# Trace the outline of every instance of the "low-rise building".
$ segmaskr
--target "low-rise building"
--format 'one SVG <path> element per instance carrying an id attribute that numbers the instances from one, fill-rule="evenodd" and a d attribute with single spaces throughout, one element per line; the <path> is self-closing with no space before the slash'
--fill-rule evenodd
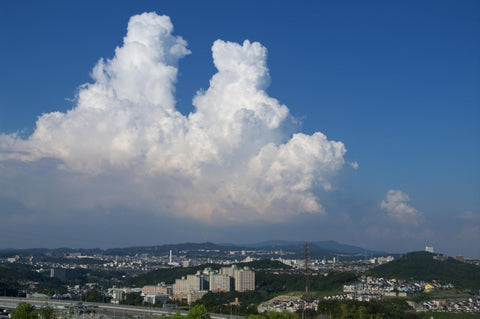
<path id="1" fill-rule="evenodd" d="M 173 289 L 172 285 L 168 285 L 163 282 L 159 283 L 161 284 L 155 285 L 147 285 L 142 288 L 142 294 L 146 295 L 150 295 L 163 294 L 172 295 L 173 293 Z"/>
<path id="2" fill-rule="evenodd" d="M 143 300 L 143 302 L 151 304 L 161 303 L 163 304 L 170 300 L 170 295 L 166 294 L 152 294 L 148 295 L 144 295 Z"/>

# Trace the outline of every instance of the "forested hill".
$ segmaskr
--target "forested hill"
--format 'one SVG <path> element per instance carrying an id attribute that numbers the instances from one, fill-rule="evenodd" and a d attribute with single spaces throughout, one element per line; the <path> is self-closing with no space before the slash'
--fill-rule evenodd
<path id="1" fill-rule="evenodd" d="M 480 289 L 480 266 L 460 262 L 450 258 L 444 261 L 440 261 L 433 258 L 436 254 L 425 252 L 413 252 L 405 255 L 401 258 L 374 268 L 365 274 L 377 277 L 407 279 L 430 281 L 436 280 L 443 283 L 450 283 L 458 288 L 476 290 Z"/>

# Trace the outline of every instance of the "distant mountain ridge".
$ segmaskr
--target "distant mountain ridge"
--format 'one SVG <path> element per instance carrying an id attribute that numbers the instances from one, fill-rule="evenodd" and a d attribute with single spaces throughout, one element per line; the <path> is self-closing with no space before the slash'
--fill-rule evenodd
<path id="1" fill-rule="evenodd" d="M 80 253 L 85 255 L 94 254 L 119 255 L 132 255 L 141 254 L 164 255 L 168 254 L 171 249 L 175 253 L 183 251 L 196 251 L 201 255 L 208 254 L 212 256 L 219 256 L 227 254 L 233 250 L 265 250 L 270 251 L 274 254 L 280 251 L 288 251 L 293 252 L 296 258 L 302 258 L 304 251 L 305 241 L 272 240 L 257 243 L 247 244 L 232 244 L 230 243 L 218 244 L 210 242 L 194 243 L 190 242 L 175 244 L 169 244 L 150 246 L 136 246 L 120 248 L 110 248 L 106 249 L 92 248 L 93 249 L 56 248 L 6 249 L 0 250 L 0 254 L 11 254 L 16 252 L 26 254 L 46 254 L 48 253 L 59 254 Z M 363 248 L 344 244 L 331 240 L 327 241 L 322 241 L 308 242 L 309 246 L 309 253 L 312 258 L 332 257 L 342 255 L 362 255 L 366 254 L 371 255 L 385 255 L 388 253 L 382 252 L 378 252 Z"/>

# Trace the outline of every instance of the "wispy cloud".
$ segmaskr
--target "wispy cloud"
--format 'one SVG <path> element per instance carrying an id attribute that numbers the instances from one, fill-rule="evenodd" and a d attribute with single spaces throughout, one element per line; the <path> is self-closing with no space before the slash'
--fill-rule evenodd
<path id="1" fill-rule="evenodd" d="M 470 222 L 475 223 L 473 222 L 480 223 L 480 213 L 471 211 L 466 211 L 456 215 L 456 218 Z"/>
<path id="2" fill-rule="evenodd" d="M 241 44 L 216 40 L 212 48 L 213 60 L 218 72 L 211 78 L 209 89 L 198 92 L 193 99 L 195 111 L 186 116 L 176 110 L 174 94 L 178 61 L 190 53 L 185 40 L 172 34 L 173 26 L 169 17 L 149 12 L 131 17 L 122 47 L 116 47 L 113 59 L 100 59 L 91 73 L 93 81 L 79 87 L 76 106 L 65 113 L 55 112 L 40 115 L 33 134 L 25 140 L 15 134 L 0 134 L 0 159 L 4 164 L 0 169 L 9 173 L 11 183 L 29 183 L 28 177 L 21 172 L 19 180 L 12 169 L 20 161 L 43 177 L 44 184 L 32 185 L 30 190 L 6 193 L 3 184 L 0 195 L 18 200 L 27 206 L 43 205 L 47 207 L 58 202 L 60 196 L 71 199 L 62 201 L 64 208 L 101 207 L 111 208 L 120 205 L 151 210 L 159 214 L 181 216 L 203 220 L 211 223 L 238 222 L 257 220 L 283 220 L 303 212 L 322 213 L 324 209 L 314 193 L 332 188 L 333 176 L 346 165 L 346 149 L 342 142 L 330 141 L 320 132 L 308 135 L 292 130 L 294 120 L 289 113 L 289 109 L 265 93 L 270 80 L 266 63 L 267 51 L 260 43 L 246 41 Z M 417 211 L 403 203 L 405 198 L 390 190 L 388 202 L 382 204 L 389 213 L 400 218 L 419 215 Z M 356 169 L 357 163 L 349 163 Z"/>
<path id="3" fill-rule="evenodd" d="M 386 213 L 389 218 L 394 221 L 399 222 L 403 224 L 418 225 L 423 218 L 423 214 L 419 211 L 413 207 L 408 204 L 410 200 L 409 196 L 405 193 L 400 190 L 392 190 L 387 191 L 387 200 L 381 202 L 380 206 Z"/>

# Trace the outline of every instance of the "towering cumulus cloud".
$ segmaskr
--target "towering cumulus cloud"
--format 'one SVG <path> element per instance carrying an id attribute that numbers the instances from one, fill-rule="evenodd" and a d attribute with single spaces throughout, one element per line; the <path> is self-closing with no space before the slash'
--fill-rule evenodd
<path id="1" fill-rule="evenodd" d="M 266 64 L 267 50 L 260 43 L 246 41 L 240 44 L 216 40 L 212 47 L 213 61 L 218 71 L 212 78 L 208 89 L 197 93 L 193 100 L 195 111 L 186 116 L 175 110 L 174 87 L 179 59 L 191 53 L 182 37 L 172 35 L 173 27 L 169 17 L 145 12 L 130 19 L 123 46 L 117 47 L 113 59 L 99 60 L 92 72 L 93 82 L 79 87 L 77 106 L 65 113 L 53 112 L 40 116 L 33 133 L 27 140 L 15 135 L 0 134 L 0 169 L 7 170 L 20 161 L 25 165 L 54 160 L 56 165 L 50 166 L 52 182 L 65 192 L 71 192 L 83 198 L 73 204 L 77 210 L 81 205 L 111 207 L 135 205 L 159 214 L 172 214 L 215 222 L 224 222 L 258 220 L 282 220 L 302 212 L 322 213 L 323 209 L 315 194 L 320 190 L 330 190 L 332 176 L 345 165 L 344 155 L 346 150 L 341 142 L 330 141 L 321 133 L 307 135 L 290 131 L 292 120 L 288 108 L 266 94 L 270 79 Z M 75 182 L 65 176 L 75 177 Z"/>

